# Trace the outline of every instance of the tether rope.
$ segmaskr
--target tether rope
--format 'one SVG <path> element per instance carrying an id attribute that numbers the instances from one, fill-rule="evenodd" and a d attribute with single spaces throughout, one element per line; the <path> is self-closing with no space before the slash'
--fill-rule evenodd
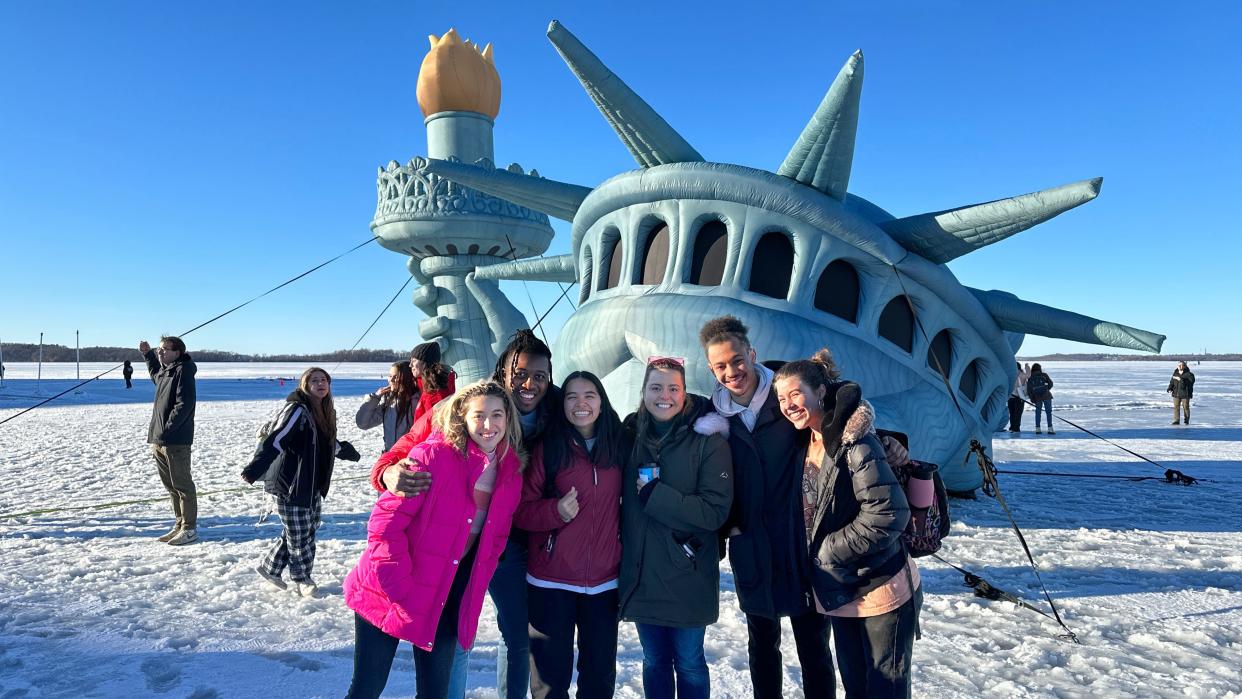
<path id="1" fill-rule="evenodd" d="M 995 476 L 995 467 L 987 456 L 980 441 L 972 436 L 970 443 L 971 448 L 966 457 L 968 460 L 971 453 L 976 453 L 983 480 L 983 492 L 996 500 L 1001 506 L 1026 555 L 1027 559 L 1057 622 L 1067 632 L 1059 638 L 1078 643 L 1076 635 L 1062 620 L 1049 592 L 1043 582 L 1033 555 L 1002 494 Z M 947 380 L 948 372 L 935 352 L 929 352 L 936 366 L 937 371 L 960 417 L 971 435 L 977 434 L 974 425 L 967 417 L 956 397 L 955 392 Z M 930 348 L 931 340 L 923 324 L 906 286 L 902 275 L 895 265 L 890 263 L 916 325 Z"/>
<path id="2" fill-rule="evenodd" d="M 340 254 L 303 272 L 292 278 L 190 329 L 179 334 L 179 336 L 186 336 L 288 285 L 357 250 L 377 240 L 376 235 Z M 103 377 L 123 366 L 123 362 L 42 401 L 20 411 L 0 421 L 1 426 L 19 417 Z"/>
<path id="3" fill-rule="evenodd" d="M 389 301 L 368 327 L 346 353 L 346 356 L 360 345 L 363 340 L 375 326 L 405 289 L 413 278 L 413 276 L 409 276 L 393 297 Z M 333 368 L 333 374 L 345 360 L 343 357 Z"/>
<path id="4" fill-rule="evenodd" d="M 43 509 L 16 513 L 0 514 L 0 520 L 4 520 L 65 512 L 104 509 L 128 505 L 164 502 L 168 501 L 168 495 L 160 497 L 147 498 L 119 501 L 114 501 L 96 504 Z M 220 494 L 243 492 L 264 492 L 253 486 L 242 486 L 238 487 L 197 492 L 197 496 L 210 496 Z M 369 474 L 365 475 L 351 476 L 333 479 L 333 483 L 346 482 L 371 478 Z"/>

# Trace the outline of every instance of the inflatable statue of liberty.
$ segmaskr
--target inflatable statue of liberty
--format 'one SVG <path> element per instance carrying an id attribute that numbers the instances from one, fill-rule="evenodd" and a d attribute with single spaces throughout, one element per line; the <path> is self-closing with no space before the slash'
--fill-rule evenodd
<path id="1" fill-rule="evenodd" d="M 529 323 L 497 287 L 500 279 L 578 284 L 578 306 L 554 344 L 556 375 L 587 369 L 600 376 L 621 409 L 636 404 L 646 356 L 687 356 L 689 390 L 708 395 L 715 386 L 696 338 L 704 321 L 729 313 L 745 322 L 761 360 L 790 360 L 829 346 L 846 377 L 859 383 L 876 409 L 879 425 L 908 433 L 913 457 L 940 464 L 948 489 L 968 492 L 982 482 L 978 468 L 964 459 L 973 438 L 990 448 L 990 436 L 1007 418 L 1006 400 L 1015 382 L 1015 353 L 1027 334 L 1157 353 L 1165 336 L 1019 299 L 1008 292 L 963 287 L 944 263 L 1037 225 L 1097 197 L 1100 178 L 1000 200 L 900 218 L 848 191 L 863 78 L 863 54 L 850 55 L 809 122 L 773 172 L 706 159 L 560 23 L 552 21 L 547 36 L 639 165 L 592 188 L 545 179 L 518 166 L 494 167 L 491 128 L 499 110 L 500 84 L 490 49 L 460 39 L 454 30 L 433 40 L 417 85 L 426 120 L 429 158 L 380 169 L 374 230 L 384 246 L 409 256 L 409 268 L 421 285 L 414 302 L 430 316 L 419 328 L 424 338 L 438 340 L 465 381 L 486 376 L 511 332 Z M 541 258 L 553 236 L 546 216 L 572 222 L 571 253 Z"/>

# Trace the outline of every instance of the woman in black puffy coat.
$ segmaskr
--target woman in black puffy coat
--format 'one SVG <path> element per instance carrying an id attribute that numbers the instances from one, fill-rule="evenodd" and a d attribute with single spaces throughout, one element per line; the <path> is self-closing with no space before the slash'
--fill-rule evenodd
<path id="1" fill-rule="evenodd" d="M 243 470 L 241 476 L 246 482 L 264 481 L 266 491 L 274 497 L 277 511 L 284 526 L 281 537 L 274 542 L 256 570 L 259 575 L 279 589 L 288 589 L 288 584 L 281 578 L 285 567 L 289 569 L 295 592 L 304 597 L 317 597 L 317 587 L 311 577 L 316 548 L 315 533 L 320 524 L 321 500 L 328 494 L 335 458 L 358 462 L 359 454 L 350 443 L 336 441 L 337 417 L 331 394 L 331 378 L 325 370 L 313 366 L 301 375 L 298 387 L 287 397 L 285 405 L 261 441 L 252 460 Z"/>
<path id="2" fill-rule="evenodd" d="M 825 348 L 809 360 L 790 362 L 776 373 L 774 383 L 782 412 L 801 433 L 803 461 L 803 511 L 811 560 L 813 601 L 818 612 L 830 616 L 840 678 L 847 698 L 910 697 L 910 674 L 913 646 L 922 596 L 917 568 L 905 552 L 900 538 L 910 518 L 908 501 L 874 431 L 874 412 L 855 383 L 841 381 L 830 354 Z"/>

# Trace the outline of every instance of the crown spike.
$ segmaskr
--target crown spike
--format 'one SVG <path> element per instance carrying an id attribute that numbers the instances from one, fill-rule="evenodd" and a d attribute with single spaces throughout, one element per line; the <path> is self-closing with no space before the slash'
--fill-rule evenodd
<path id="1" fill-rule="evenodd" d="M 939 212 L 922 214 L 880 223 L 880 227 L 905 248 L 935 263 L 943 263 L 1011 236 L 1092 200 L 1099 194 L 1103 178 L 1095 178 L 1019 196 Z"/>
<path id="2" fill-rule="evenodd" d="M 854 52 L 841 69 L 809 122 L 776 173 L 790 178 L 819 190 L 840 201 L 844 201 L 850 176 L 854 151 L 863 79 L 863 56 L 861 50 Z"/>
<path id="3" fill-rule="evenodd" d="M 444 34 L 440 42 L 445 45 L 455 45 L 463 43 L 459 35 L 453 27 L 448 32 Z"/>
<path id="4" fill-rule="evenodd" d="M 571 221 L 582 202 L 590 192 L 589 188 L 527 175 L 516 174 L 502 169 L 492 169 L 451 161 L 431 159 L 425 168 L 428 172 L 460 184 L 492 195 L 565 221 Z"/>
<path id="5" fill-rule="evenodd" d="M 969 291 L 977 298 L 1002 330 L 1100 345 L 1158 353 L 1166 336 L 1112 322 L 1103 321 L 1083 315 L 1044 305 L 1023 300 L 1007 292 L 993 290 L 985 291 L 968 287 Z"/>
<path id="6" fill-rule="evenodd" d="M 440 41 L 440 37 L 438 37 L 434 34 L 429 34 L 428 37 L 430 44 L 430 49 L 434 50 Z"/>
<path id="7" fill-rule="evenodd" d="M 494 66 L 493 49 L 492 44 L 489 42 L 482 51 L 482 56 L 486 62 Z"/>
<path id="8" fill-rule="evenodd" d="M 654 110 L 558 21 L 554 20 L 550 23 L 547 34 L 550 40 L 601 112 L 641 167 L 680 162 L 703 162 L 703 157 Z"/>

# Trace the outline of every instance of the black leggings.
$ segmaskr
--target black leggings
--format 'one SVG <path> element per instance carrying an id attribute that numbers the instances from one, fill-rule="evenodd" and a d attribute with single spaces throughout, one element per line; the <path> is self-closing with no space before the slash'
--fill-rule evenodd
<path id="1" fill-rule="evenodd" d="M 416 676 L 417 698 L 422 699 L 441 699 L 447 695 L 457 645 L 457 632 L 461 603 L 475 559 L 476 544 L 462 559 L 440 616 L 432 649 L 428 651 L 415 647 L 413 653 Z M 385 688 L 396 652 L 400 640 L 384 632 L 355 613 L 354 675 L 346 699 L 378 699 Z"/>

